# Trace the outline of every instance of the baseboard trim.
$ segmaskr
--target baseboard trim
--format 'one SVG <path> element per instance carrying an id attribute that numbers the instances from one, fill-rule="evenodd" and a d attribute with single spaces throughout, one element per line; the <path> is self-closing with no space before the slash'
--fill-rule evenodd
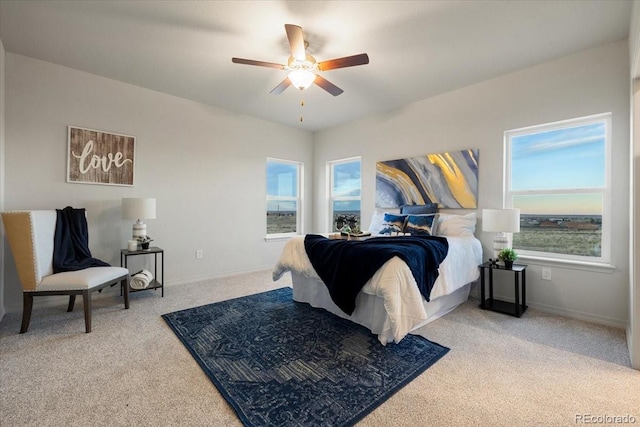
<path id="1" fill-rule="evenodd" d="M 226 272 L 219 274 L 206 276 L 186 278 L 178 280 L 174 280 L 165 282 L 165 286 L 170 287 L 194 283 L 201 282 L 230 277 L 244 274 L 248 274 L 265 271 L 266 270 L 272 270 L 274 266 L 266 266 L 264 267 L 248 270 Z"/>
<path id="2" fill-rule="evenodd" d="M 561 316 L 574 319 L 621 329 L 625 329 L 627 326 L 627 321 L 622 319 L 618 319 L 586 312 L 538 303 L 527 300 L 527 306 L 545 313 Z M 514 303 L 515 299 L 511 297 L 495 295 L 495 298 L 501 300 Z"/>

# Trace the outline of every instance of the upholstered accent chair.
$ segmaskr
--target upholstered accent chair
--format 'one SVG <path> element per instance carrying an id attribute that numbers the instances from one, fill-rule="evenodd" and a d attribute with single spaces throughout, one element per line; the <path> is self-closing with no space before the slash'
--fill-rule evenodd
<path id="1" fill-rule="evenodd" d="M 129 270 L 119 267 L 91 267 L 75 271 L 67 271 L 53 274 L 54 238 L 57 218 L 56 210 L 43 210 L 39 211 L 19 211 L 1 213 L 7 239 L 9 243 L 23 291 L 23 313 L 20 333 L 28 332 L 34 297 L 50 295 L 69 295 L 68 313 L 73 310 L 76 296 L 82 294 L 86 333 L 91 332 L 91 294 L 108 286 L 113 286 L 119 283 L 124 290 L 124 299 L 125 309 L 129 309 Z"/>

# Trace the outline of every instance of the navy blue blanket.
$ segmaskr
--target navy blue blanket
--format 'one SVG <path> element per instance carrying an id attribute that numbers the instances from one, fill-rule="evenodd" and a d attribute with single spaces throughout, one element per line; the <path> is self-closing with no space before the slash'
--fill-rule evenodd
<path id="1" fill-rule="evenodd" d="M 327 287 L 334 303 L 347 314 L 351 315 L 355 308 L 356 295 L 381 266 L 392 257 L 397 256 L 407 263 L 417 283 L 422 295 L 429 301 L 431 289 L 438 276 L 438 267 L 448 253 L 448 243 L 446 238 L 434 236 L 410 236 L 373 238 L 361 241 L 334 240 L 318 235 L 309 234 L 305 238 L 305 249 L 313 267 Z"/>
<path id="2" fill-rule="evenodd" d="M 54 238 L 53 269 L 54 273 L 79 270 L 91 267 L 102 266 L 110 266 L 109 264 L 93 257 L 89 249 L 88 242 L 88 229 L 86 218 L 85 209 L 75 209 L 71 207 L 67 207 L 62 210 L 56 208 L 57 214 L 57 220 Z"/>

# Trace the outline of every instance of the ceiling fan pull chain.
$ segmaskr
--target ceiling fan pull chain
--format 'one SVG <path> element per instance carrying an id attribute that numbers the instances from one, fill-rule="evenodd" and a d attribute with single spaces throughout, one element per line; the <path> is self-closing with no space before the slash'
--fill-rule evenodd
<path id="1" fill-rule="evenodd" d="M 304 99 L 305 98 L 301 97 L 301 104 L 300 102 L 301 108 L 304 107 Z M 303 122 L 303 117 L 301 114 L 300 118 L 300 122 Z"/>

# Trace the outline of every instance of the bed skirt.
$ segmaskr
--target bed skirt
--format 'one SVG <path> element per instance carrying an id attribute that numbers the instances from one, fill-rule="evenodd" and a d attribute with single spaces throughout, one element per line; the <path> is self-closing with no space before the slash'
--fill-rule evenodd
<path id="1" fill-rule="evenodd" d="M 292 271 L 291 273 L 293 288 L 293 299 L 298 302 L 308 303 L 313 307 L 325 309 L 336 315 L 354 322 L 366 327 L 378 336 L 379 341 L 384 345 L 390 342 L 399 342 L 404 335 L 400 336 L 392 331 L 383 298 L 361 292 L 357 295 L 356 308 L 350 317 L 333 303 L 326 286 L 321 281 L 307 277 Z M 450 294 L 441 296 L 428 302 L 424 301 L 424 307 L 427 315 L 425 319 L 403 319 L 411 325 L 403 333 L 405 334 L 441 317 L 448 313 L 468 299 L 471 283 L 468 283 Z"/>

